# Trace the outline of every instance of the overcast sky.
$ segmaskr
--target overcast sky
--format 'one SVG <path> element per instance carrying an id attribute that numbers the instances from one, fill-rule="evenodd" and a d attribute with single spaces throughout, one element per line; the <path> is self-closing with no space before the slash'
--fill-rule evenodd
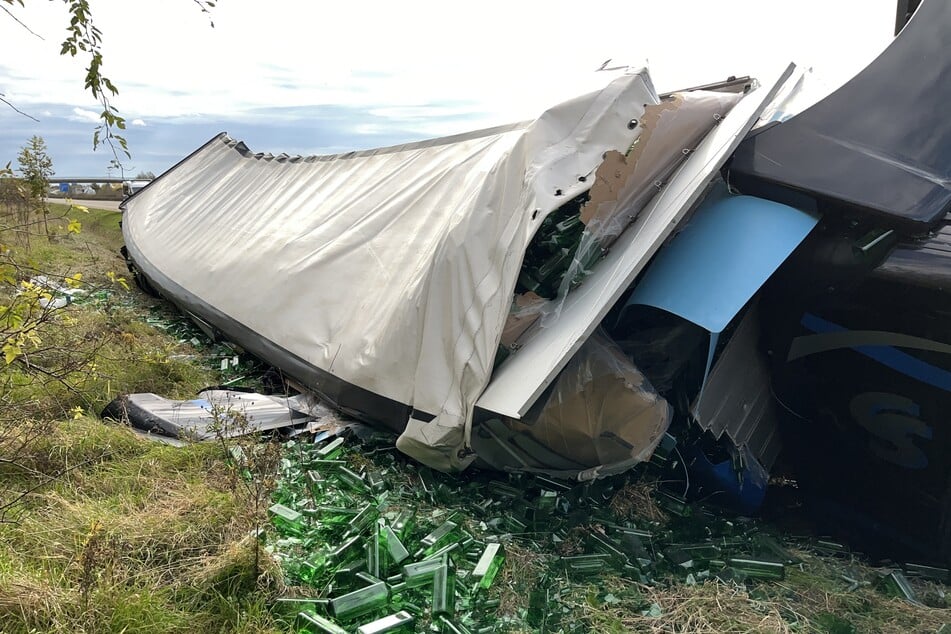
<path id="1" fill-rule="evenodd" d="M 130 124 L 126 134 L 133 155 L 126 169 L 160 173 L 222 130 L 244 141 L 255 151 L 320 154 L 375 147 L 459 132 L 534 117 L 554 103 L 595 88 L 611 78 L 594 70 L 610 57 L 612 65 L 648 66 L 659 92 L 719 80 L 733 74 L 765 77 L 789 61 L 814 69 L 831 87 L 842 83 L 872 60 L 891 41 L 896 0 L 629 0 L 625 2 L 485 0 L 472 3 L 434 2 L 329 2 L 317 0 L 221 0 L 213 12 L 214 29 L 191 0 L 90 0 L 94 21 L 104 33 L 105 72 L 121 90 L 115 104 Z M 15 160 L 19 148 L 34 133 L 46 138 L 57 174 L 65 176 L 105 175 L 111 157 L 103 150 L 91 152 L 92 135 L 100 108 L 82 88 L 85 62 L 58 56 L 69 18 L 63 1 L 26 0 L 27 7 L 11 9 L 41 40 L 0 12 L 0 94 L 41 121 L 37 124 L 0 104 L 0 164 Z"/>

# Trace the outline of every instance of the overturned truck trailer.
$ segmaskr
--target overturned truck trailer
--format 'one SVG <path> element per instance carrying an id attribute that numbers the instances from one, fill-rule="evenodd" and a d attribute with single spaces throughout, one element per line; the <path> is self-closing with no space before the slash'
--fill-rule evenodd
<path id="1" fill-rule="evenodd" d="M 342 410 L 396 431 L 399 449 L 436 469 L 460 471 L 477 459 L 493 467 L 583 480 L 625 471 L 675 436 L 689 494 L 753 513 L 763 500 L 768 471 L 793 475 L 825 526 L 890 555 L 951 563 L 951 428 L 945 419 L 951 403 L 951 127 L 943 111 L 950 98 L 951 3 L 926 0 L 883 54 L 843 87 L 799 113 L 801 75 L 790 68 L 759 84 L 744 79 L 658 97 L 644 70 L 616 78 L 599 91 L 556 106 L 534 121 L 426 142 L 332 156 L 296 157 L 253 154 L 241 143 L 220 134 L 125 202 L 124 232 L 130 264 L 139 281 L 156 289 L 202 324 L 265 360 Z"/>
<path id="2" fill-rule="evenodd" d="M 585 457 L 557 465 L 565 475 L 584 478 L 624 469 L 649 456 L 669 425 L 670 406 L 612 345 L 586 344 L 610 309 L 718 178 L 718 171 L 790 74 L 791 68 L 762 86 L 743 80 L 658 97 L 645 70 L 623 74 L 598 91 L 552 107 L 536 120 L 418 143 L 330 156 L 259 155 L 222 133 L 124 202 L 123 232 L 130 261 L 138 276 L 197 320 L 275 366 L 340 409 L 398 432 L 397 447 L 424 463 L 445 471 L 465 469 L 474 459 L 472 421 L 503 421 L 512 430 L 556 389 L 578 395 L 576 409 L 546 410 L 536 441 L 557 455 L 563 442 Z M 584 403 L 611 394 L 625 406 L 613 411 L 595 411 Z M 571 360 L 577 384 L 560 382 Z M 572 245 L 556 244 L 567 230 L 579 239 Z M 553 469 L 541 452 L 532 467 Z M 610 378 L 593 387 L 591 371 Z M 527 262 L 526 252 L 547 254 Z M 537 309 L 526 319 L 525 302 Z"/>

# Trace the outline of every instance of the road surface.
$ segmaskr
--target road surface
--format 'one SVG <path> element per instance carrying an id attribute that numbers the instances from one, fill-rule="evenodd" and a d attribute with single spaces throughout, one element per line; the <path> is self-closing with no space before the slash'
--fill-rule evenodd
<path id="1" fill-rule="evenodd" d="M 120 201 L 110 200 L 90 200 L 75 198 L 71 199 L 72 204 L 86 206 L 84 207 L 113 211 L 119 211 L 119 207 Z M 45 199 L 47 203 L 66 204 L 66 199 L 58 198 L 48 198 Z"/>

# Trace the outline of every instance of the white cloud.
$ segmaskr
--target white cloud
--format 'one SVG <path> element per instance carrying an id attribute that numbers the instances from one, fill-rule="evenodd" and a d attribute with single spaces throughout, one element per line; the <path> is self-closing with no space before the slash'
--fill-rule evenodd
<path id="1" fill-rule="evenodd" d="M 304 3 L 293 0 L 272 0 L 265 11 L 258 0 L 229 0 L 213 9 L 214 29 L 190 2 L 150 2 L 149 29 L 142 29 L 140 5 L 122 0 L 96 0 L 92 15 L 104 35 L 106 53 L 103 71 L 121 90 L 113 102 L 128 119 L 202 114 L 211 117 L 256 116 L 255 110 L 279 106 L 340 105 L 397 110 L 428 104 L 472 104 L 472 116 L 491 115 L 493 124 L 535 116 L 553 103 L 590 89 L 607 78 L 592 73 L 605 59 L 639 66 L 649 57 L 654 81 L 660 91 L 722 79 L 731 74 L 762 74 L 793 60 L 813 67 L 834 86 L 860 69 L 890 40 L 895 0 L 801 0 L 795 4 L 740 0 L 712 4 L 688 0 L 633 4 L 626 0 L 593 0 L 585 5 L 557 0 L 489 0 L 451 8 L 441 0 L 415 0 L 410 11 L 403 3 Z M 0 41 L 23 54 L 4 58 L 0 86 L 33 102 L 76 103 L 89 98 L 82 90 L 84 59 L 60 57 L 54 42 L 68 19 L 62 3 L 29 3 L 16 14 L 48 39 L 40 41 L 10 20 L 0 20 Z M 313 29 L 319 24 L 336 26 L 323 30 L 319 57 L 313 52 Z M 252 45 L 235 45 L 254 33 Z"/>
<path id="2" fill-rule="evenodd" d="M 77 107 L 72 108 L 73 115 L 69 117 L 71 120 L 96 123 L 100 121 L 99 113 L 81 108 Z"/>
<path id="3" fill-rule="evenodd" d="M 131 126 L 127 132 L 134 156 L 144 156 L 174 137 L 178 144 L 163 154 L 162 162 L 186 153 L 223 128 L 276 154 L 294 145 L 302 153 L 342 152 L 371 143 L 381 134 L 391 143 L 452 134 L 533 118 L 551 105 L 605 85 L 615 74 L 593 72 L 609 57 L 612 66 L 643 66 L 649 58 L 651 77 L 660 92 L 723 79 L 732 74 L 766 77 L 792 60 L 804 67 L 813 66 L 831 91 L 862 68 L 892 39 L 895 0 L 801 0 L 795 2 L 667 0 L 662 2 L 535 0 L 489 0 L 459 5 L 437 1 L 338 3 L 271 0 L 228 0 L 213 9 L 214 29 L 189 1 L 96 0 L 91 11 L 104 36 L 104 72 L 121 91 L 111 101 Z M 60 56 L 56 44 L 69 17 L 64 3 L 28 2 L 11 10 L 46 40 L 40 40 L 9 19 L 0 19 L 0 49 L 18 52 L 0 59 L 0 90 L 20 106 L 66 113 L 74 123 L 69 134 L 87 144 L 101 109 L 82 88 L 87 59 Z M 88 150 L 89 172 L 101 171 L 104 157 Z M 315 55 L 314 29 L 322 26 L 319 49 Z M 149 28 L 142 28 L 142 13 L 148 10 Z M 0 146 L 0 157 L 18 150 Z M 165 165 L 136 166 L 158 172 Z M 290 124 L 296 131 L 292 138 L 284 134 Z M 321 136 L 334 125 L 332 139 Z"/>

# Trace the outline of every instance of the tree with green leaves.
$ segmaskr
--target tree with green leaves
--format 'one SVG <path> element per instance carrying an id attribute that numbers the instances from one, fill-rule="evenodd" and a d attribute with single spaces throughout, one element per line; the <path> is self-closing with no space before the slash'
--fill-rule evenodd
<path id="1" fill-rule="evenodd" d="M 54 174 L 52 160 L 47 153 L 46 143 L 42 137 L 34 135 L 22 149 L 18 157 L 19 172 L 26 185 L 28 194 L 32 207 L 41 214 L 46 235 L 49 239 L 48 208 L 45 201 L 49 188 L 49 178 Z"/>
<path id="2" fill-rule="evenodd" d="M 49 179 L 54 173 L 52 160 L 48 155 L 45 141 L 42 137 L 34 135 L 21 150 L 18 156 L 19 173 L 28 186 L 31 197 L 41 201 L 47 194 L 49 187 Z"/>

